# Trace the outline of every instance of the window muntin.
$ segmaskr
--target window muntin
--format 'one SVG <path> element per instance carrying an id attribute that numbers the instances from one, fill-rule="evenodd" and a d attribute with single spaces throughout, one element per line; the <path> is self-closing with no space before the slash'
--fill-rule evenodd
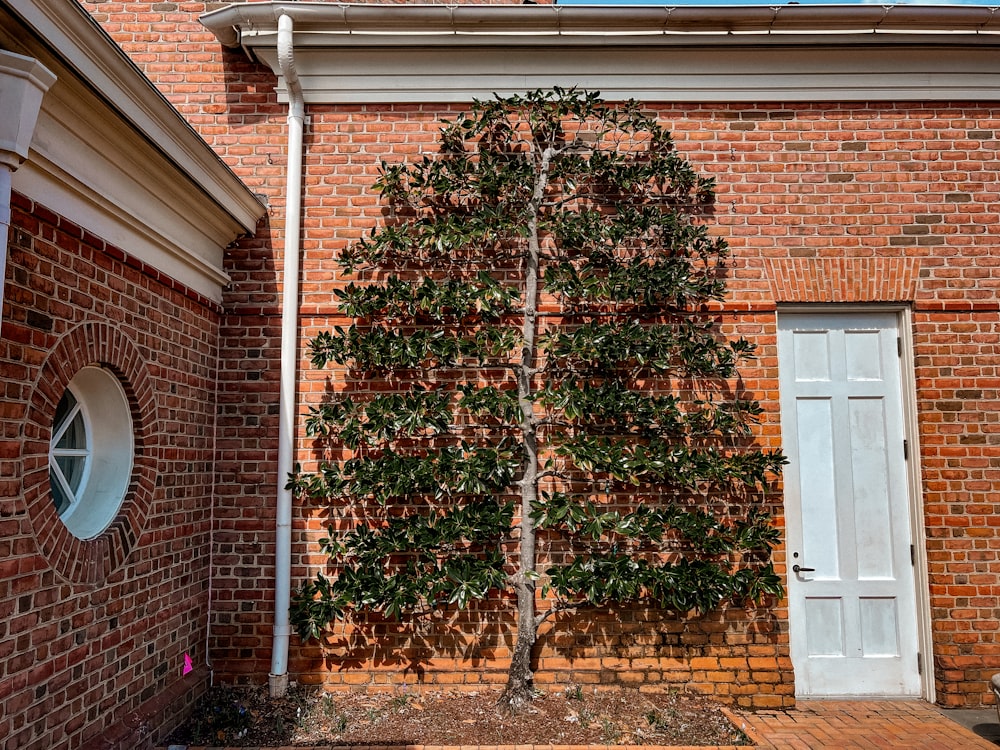
<path id="1" fill-rule="evenodd" d="M 87 419 L 81 404 L 68 388 L 57 406 L 54 420 L 50 464 L 50 476 L 53 498 L 57 511 L 64 520 L 77 508 L 91 463 L 90 439 L 91 431 L 87 426 Z"/>

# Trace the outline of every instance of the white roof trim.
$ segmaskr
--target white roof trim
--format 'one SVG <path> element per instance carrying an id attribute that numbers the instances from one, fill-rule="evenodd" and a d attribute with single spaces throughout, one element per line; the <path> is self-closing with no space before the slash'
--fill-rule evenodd
<path id="1" fill-rule="evenodd" d="M 4 5 L 23 20 L 69 66 L 129 122 L 154 144 L 214 202 L 236 220 L 245 232 L 255 232 L 257 220 L 266 212 L 259 200 L 218 157 L 120 49 L 77 3 L 64 0 L 4 0 Z"/>
<path id="2" fill-rule="evenodd" d="M 605 97 L 688 102 L 1000 99 L 1000 11 L 991 7 L 888 5 L 676 6 L 438 5 L 301 2 L 240 3 L 203 15 L 201 20 L 225 46 L 237 46 L 271 67 L 284 90 L 276 55 L 276 20 L 284 13 L 294 20 L 297 68 L 308 103 L 415 102 L 457 102 L 555 85 L 601 90 Z"/>
<path id="3" fill-rule="evenodd" d="M 815 32 L 845 31 L 864 32 L 960 31 L 970 33 L 1000 30 L 997 9 L 983 6 L 923 5 L 798 5 L 720 6 L 522 5 L 337 3 L 288 1 L 241 3 L 202 15 L 202 22 L 227 46 L 238 46 L 247 30 L 272 30 L 281 14 L 291 16 L 297 32 L 407 34 L 412 32 L 480 35 L 511 34 L 665 34 Z"/>

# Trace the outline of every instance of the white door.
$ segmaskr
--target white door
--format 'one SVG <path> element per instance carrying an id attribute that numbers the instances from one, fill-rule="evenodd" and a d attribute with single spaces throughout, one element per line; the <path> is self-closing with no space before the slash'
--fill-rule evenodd
<path id="1" fill-rule="evenodd" d="M 787 545 L 790 642 L 797 696 L 919 696 L 921 688 L 904 437 L 897 318 L 892 312 L 845 314 L 782 314 L 779 318 L 779 362 L 783 448 L 790 461 L 784 475 Z"/>

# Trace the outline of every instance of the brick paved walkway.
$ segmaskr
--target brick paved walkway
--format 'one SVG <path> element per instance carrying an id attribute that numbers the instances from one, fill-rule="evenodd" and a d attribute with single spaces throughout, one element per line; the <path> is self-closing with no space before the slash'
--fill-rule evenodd
<path id="1" fill-rule="evenodd" d="M 997 746 L 942 715 L 937 709 L 927 703 L 911 701 L 877 701 L 873 702 L 839 701 L 799 701 L 795 710 L 788 712 L 762 712 L 746 717 L 762 748 L 778 750 L 849 750 L 895 748 L 910 750 L 996 750 Z"/>

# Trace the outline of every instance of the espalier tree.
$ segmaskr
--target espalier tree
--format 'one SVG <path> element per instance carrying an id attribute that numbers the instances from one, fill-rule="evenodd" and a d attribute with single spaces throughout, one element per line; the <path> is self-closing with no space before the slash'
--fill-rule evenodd
<path id="1" fill-rule="evenodd" d="M 389 208 L 388 221 L 339 256 L 343 272 L 356 280 L 338 292 L 341 312 L 354 323 L 322 333 L 311 342 L 312 365 L 344 367 L 325 403 L 312 409 L 305 424 L 324 456 L 315 473 L 295 476 L 293 488 L 330 507 L 330 535 L 320 542 L 331 569 L 302 584 L 293 601 L 292 618 L 303 638 L 318 637 L 333 619 L 374 613 L 396 619 L 492 597 L 516 602 L 517 636 L 502 704 L 515 709 L 533 696 L 531 657 L 540 624 L 559 611 L 615 604 L 653 606 L 684 615 L 782 594 L 769 557 L 778 534 L 759 504 L 784 459 L 754 446 L 751 429 L 761 407 L 734 391 L 739 363 L 754 355 L 750 342 L 723 337 L 705 303 L 724 298 L 727 245 L 700 221 L 713 200 L 713 181 L 697 175 L 661 126 L 634 102 L 610 106 L 593 93 L 558 89 L 476 103 L 469 114 L 443 123 L 439 152 L 410 164 L 383 164 L 376 186 Z"/>

